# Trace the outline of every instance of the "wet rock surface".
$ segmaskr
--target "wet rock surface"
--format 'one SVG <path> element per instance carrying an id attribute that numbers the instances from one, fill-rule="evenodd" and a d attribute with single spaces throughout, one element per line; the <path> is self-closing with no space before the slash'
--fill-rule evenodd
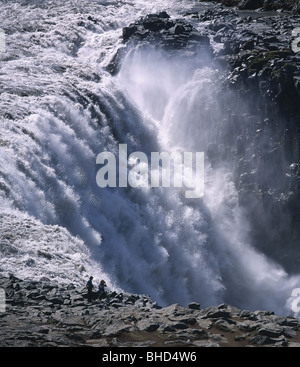
<path id="1" fill-rule="evenodd" d="M 21 280 L 13 276 L 7 278 L 0 276 L 0 287 L 5 290 L 7 299 L 6 310 L 0 314 L 0 347 L 57 347 L 62 346 L 73 347 L 77 346 L 108 347 L 188 346 L 192 347 L 267 346 L 289 347 L 300 346 L 299 320 L 292 317 L 286 317 L 276 316 L 272 311 L 255 311 L 241 310 L 225 304 L 202 309 L 198 303 L 191 303 L 187 308 L 176 304 L 163 308 L 158 305 L 147 295 L 141 295 L 108 291 L 106 299 L 98 300 L 95 293 L 93 302 L 88 302 L 85 290 L 79 289 L 71 284 L 58 284 L 45 278 L 40 281 Z"/>
<path id="2" fill-rule="evenodd" d="M 233 6 L 239 9 L 244 10 L 253 10 L 260 9 L 263 11 L 277 10 L 282 11 L 292 11 L 298 14 L 299 10 L 299 2 L 296 0 L 213 0 L 213 2 L 218 2 L 226 6 L 232 7 Z M 205 2 L 211 0 L 204 0 Z"/>
<path id="3" fill-rule="evenodd" d="M 207 32 L 198 32 L 191 22 L 187 21 L 183 17 L 179 19 L 171 19 L 167 12 L 159 12 L 161 13 L 150 14 L 137 20 L 123 29 L 122 39 L 125 46 L 119 49 L 115 56 L 106 69 L 113 75 L 120 71 L 121 64 L 125 56 L 132 48 L 138 44 L 143 47 L 154 48 L 166 51 L 167 57 L 176 57 L 177 60 L 183 60 L 194 57 L 200 50 L 204 50 L 207 54 L 211 55 L 212 50 Z M 201 62 L 200 57 L 197 62 Z M 197 11 L 194 15 L 198 16 Z"/>

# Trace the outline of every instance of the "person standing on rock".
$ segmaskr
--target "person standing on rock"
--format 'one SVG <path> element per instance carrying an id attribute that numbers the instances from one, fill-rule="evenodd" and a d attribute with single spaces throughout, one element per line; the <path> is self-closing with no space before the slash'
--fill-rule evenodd
<path id="1" fill-rule="evenodd" d="M 93 286 L 92 279 L 93 281 L 93 276 L 90 276 L 90 277 L 86 285 L 86 286 L 88 293 L 88 301 L 92 301 L 92 292 Z"/>
<path id="2" fill-rule="evenodd" d="M 107 285 L 105 281 L 103 280 L 101 280 L 98 287 L 98 296 L 99 300 L 105 297 L 106 293 L 105 295 L 105 288 Z"/>

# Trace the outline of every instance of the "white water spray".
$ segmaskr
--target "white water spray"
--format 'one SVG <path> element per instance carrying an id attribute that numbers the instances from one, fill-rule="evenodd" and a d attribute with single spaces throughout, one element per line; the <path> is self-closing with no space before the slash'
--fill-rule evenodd
<path id="1" fill-rule="evenodd" d="M 247 220 L 238 203 L 236 190 L 228 166 L 216 168 L 205 162 L 205 195 L 203 200 L 186 200 L 183 189 L 171 188 L 98 188 L 96 181 L 96 155 L 106 150 L 116 154 L 119 144 L 127 144 L 129 151 L 142 151 L 148 154 L 159 151 L 206 151 L 207 144 L 213 141 L 222 108 L 213 103 L 215 91 L 218 87 L 215 70 L 209 65 L 204 69 L 188 63 L 184 65 L 165 59 L 163 55 L 133 51 L 124 62 L 119 76 L 113 77 L 103 70 L 120 44 L 121 29 L 141 15 L 164 10 L 173 16 L 188 6 L 184 1 L 155 2 L 134 1 L 130 2 L 62 1 L 49 3 L 29 1 L 25 8 L 16 2 L 14 8 L 1 3 L 3 27 L 6 31 L 6 53 L 1 55 L 1 70 L 0 81 L 3 86 L 0 104 L 0 111 L 3 117 L 0 130 L 1 259 L 0 268 L 2 272 L 38 279 L 42 276 L 80 282 L 92 273 L 95 277 L 105 278 L 110 286 L 138 293 L 147 293 L 163 305 L 177 302 L 185 305 L 191 301 L 199 301 L 203 307 L 224 302 L 247 308 L 266 308 L 281 313 L 289 313 L 286 303 L 299 279 L 287 276 L 282 269 L 254 250 L 249 242 Z"/>

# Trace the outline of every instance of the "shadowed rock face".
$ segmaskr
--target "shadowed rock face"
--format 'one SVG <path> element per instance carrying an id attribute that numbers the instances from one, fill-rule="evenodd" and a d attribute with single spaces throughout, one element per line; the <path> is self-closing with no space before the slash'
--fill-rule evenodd
<path id="1" fill-rule="evenodd" d="M 299 2 L 296 0 L 213 0 L 213 2 L 218 2 L 226 6 L 234 6 L 242 10 L 251 10 L 260 9 L 268 11 L 279 10 L 283 10 L 292 11 L 295 13 L 299 13 L 300 8 L 299 7 Z"/>
<path id="2" fill-rule="evenodd" d="M 105 299 L 98 300 L 95 293 L 93 302 L 88 302 L 85 290 L 80 289 L 71 284 L 61 284 L 45 279 L 39 282 L 19 279 L 11 275 L 9 278 L 0 277 L 0 287 L 6 291 L 6 312 L 0 313 L 0 347 L 11 346 L 92 346 L 96 347 L 133 346 L 241 346 L 249 345 L 254 346 L 300 346 L 299 322 L 296 318 L 275 316 L 272 311 L 254 311 L 240 310 L 234 307 L 224 304 L 201 309 L 199 304 L 194 302 L 187 307 L 183 307 L 176 303 L 163 309 L 151 300 L 151 296 L 126 293 L 120 293 L 108 291 Z"/>
<path id="3" fill-rule="evenodd" d="M 123 34 L 124 48 L 120 49 L 109 68 L 112 73 L 117 73 L 120 65 L 127 52 L 137 45 L 156 47 L 165 51 L 170 58 L 175 57 L 182 60 L 197 59 L 198 65 L 208 65 L 219 69 L 219 86 L 215 96 L 215 106 L 210 106 L 210 111 L 220 110 L 211 129 L 210 141 L 204 150 L 213 167 L 230 166 L 233 173 L 235 184 L 238 189 L 239 203 L 244 207 L 251 226 L 251 239 L 254 246 L 278 262 L 290 273 L 297 272 L 300 266 L 297 246 L 300 236 L 299 226 L 300 210 L 298 204 L 300 197 L 300 168 L 299 164 L 300 140 L 300 107 L 299 103 L 300 89 L 300 62 L 299 53 L 294 52 L 292 45 L 294 39 L 292 33 L 299 23 L 298 16 L 293 13 L 240 12 L 239 10 L 217 5 L 206 11 L 187 14 L 181 19 L 171 19 L 167 13 L 152 14 L 138 20 L 124 29 Z M 269 2 L 251 1 L 256 6 L 273 9 Z M 239 2 L 239 8 L 250 9 L 250 1 Z M 290 8 L 294 8 L 295 3 L 290 2 Z"/>
<path id="4" fill-rule="evenodd" d="M 225 29 L 218 33 L 216 41 L 223 38 L 226 47 L 216 55 L 216 60 L 228 62 L 230 73 L 227 81 L 234 96 L 238 96 L 238 100 L 246 102 L 248 106 L 246 110 L 231 109 L 232 117 L 227 126 L 231 126 L 228 143 L 228 154 L 231 154 L 236 183 L 239 190 L 239 201 L 245 207 L 251 223 L 253 244 L 283 265 L 288 271 L 297 272 L 300 264 L 295 259 L 299 237 L 299 210 L 296 204 L 299 200 L 299 102 L 299 89 L 298 82 L 300 69 L 299 55 L 292 51 L 292 31 L 297 25 L 297 16 L 281 16 L 238 19 L 236 29 L 230 31 Z M 227 100 L 229 106 L 231 100 Z"/>

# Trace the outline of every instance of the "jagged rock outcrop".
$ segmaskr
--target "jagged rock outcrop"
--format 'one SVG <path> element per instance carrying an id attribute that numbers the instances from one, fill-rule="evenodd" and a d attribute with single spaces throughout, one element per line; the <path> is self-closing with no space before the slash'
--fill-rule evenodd
<path id="1" fill-rule="evenodd" d="M 125 346 L 129 347 L 166 346 L 213 347 L 224 346 L 300 346 L 300 321 L 292 317 L 280 317 L 269 311 L 256 311 L 240 310 L 227 304 L 201 309 L 199 304 L 194 302 L 187 307 L 182 307 L 178 303 L 162 308 L 153 301 L 150 296 L 126 293 L 118 293 L 114 291 L 108 291 L 106 299 L 96 300 L 96 294 L 93 302 L 88 302 L 85 290 L 78 288 L 71 284 L 61 284 L 45 279 L 39 281 L 21 280 L 11 275 L 8 279 L 0 275 L 0 287 L 6 291 L 6 311 L 0 313 L 0 347 L 12 346 L 25 347 L 51 347 L 68 346 L 115 347 Z"/>
<path id="2" fill-rule="evenodd" d="M 252 10 L 259 9 L 267 11 L 281 10 L 282 11 L 292 11 L 299 14 L 300 8 L 298 0 L 200 0 L 199 2 L 206 1 L 218 2 L 226 6 L 230 7 L 234 6 L 242 10 Z"/>
<path id="3" fill-rule="evenodd" d="M 200 48 L 205 49 L 208 54 L 212 54 L 212 50 L 209 39 L 208 33 L 197 31 L 192 24 L 184 19 L 171 19 L 169 15 L 165 12 L 161 12 L 156 14 L 150 14 L 137 20 L 123 29 L 122 39 L 126 47 L 120 48 L 107 67 L 107 70 L 113 75 L 117 73 L 126 54 L 130 51 L 132 47 L 138 44 L 148 47 L 159 47 L 167 52 L 168 57 L 175 57 L 178 59 L 183 59 L 188 56 L 190 58 L 196 54 Z"/>

